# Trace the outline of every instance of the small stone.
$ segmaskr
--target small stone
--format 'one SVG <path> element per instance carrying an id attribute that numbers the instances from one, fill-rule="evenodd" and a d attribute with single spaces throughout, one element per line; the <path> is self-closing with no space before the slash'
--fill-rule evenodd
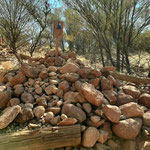
<path id="1" fill-rule="evenodd" d="M 94 146 L 97 141 L 99 137 L 99 131 L 94 127 L 90 127 L 86 129 L 83 134 L 82 140 L 82 144 L 85 148 L 86 147 L 90 148 Z"/>
<path id="2" fill-rule="evenodd" d="M 35 90 L 36 94 L 42 94 L 42 88 L 40 87 L 36 89 Z"/>
<path id="3" fill-rule="evenodd" d="M 139 150 L 149 150 L 150 148 L 150 141 L 147 141 L 143 140 L 145 141 L 140 141 L 139 146 Z"/>
<path id="4" fill-rule="evenodd" d="M 96 143 L 95 148 L 95 150 L 111 150 L 110 147 L 100 143 Z"/>
<path id="5" fill-rule="evenodd" d="M 77 101 L 81 103 L 83 103 L 87 102 L 84 97 L 84 96 L 79 93 L 76 95 L 76 97 Z"/>
<path id="6" fill-rule="evenodd" d="M 78 122 L 77 121 L 75 118 L 67 118 L 65 119 L 64 119 L 58 123 L 58 126 L 64 126 L 73 125 Z"/>
<path id="7" fill-rule="evenodd" d="M 78 97 L 78 92 L 66 92 L 64 96 L 64 101 L 68 101 L 73 103 L 77 103 L 78 102 L 77 95 Z"/>
<path id="8" fill-rule="evenodd" d="M 125 150 L 137 150 L 136 147 L 136 141 L 130 140 L 126 140 L 128 141 L 125 141 L 123 145 L 124 149 Z"/>
<path id="9" fill-rule="evenodd" d="M 35 82 L 35 80 L 31 78 L 28 79 L 28 84 L 31 86 L 33 86 Z"/>
<path id="10" fill-rule="evenodd" d="M 37 118 L 41 118 L 44 114 L 45 112 L 45 108 L 42 106 L 39 106 L 35 107 L 33 111 L 35 115 Z"/>
<path id="11" fill-rule="evenodd" d="M 89 83 L 92 84 L 95 88 L 99 86 L 100 80 L 100 78 L 94 78 L 96 79 L 91 79 Z"/>
<path id="12" fill-rule="evenodd" d="M 98 123 L 99 122 L 101 118 L 100 117 L 95 115 L 96 116 L 91 116 L 90 118 L 93 123 Z"/>
<path id="13" fill-rule="evenodd" d="M 105 90 L 102 92 L 104 95 L 108 100 L 111 105 L 115 104 L 117 101 L 117 99 L 113 90 Z"/>
<path id="14" fill-rule="evenodd" d="M 76 59 L 76 55 L 75 52 L 69 52 L 68 55 L 69 58 Z"/>
<path id="15" fill-rule="evenodd" d="M 95 114 L 101 117 L 103 116 L 103 112 L 102 109 L 98 108 L 95 110 Z"/>
<path id="16" fill-rule="evenodd" d="M 54 119 L 54 113 L 52 112 L 47 112 L 45 116 L 45 120 L 48 124 L 53 117 Z"/>
<path id="17" fill-rule="evenodd" d="M 99 131 L 99 135 L 98 142 L 102 143 L 102 144 L 106 142 L 108 138 L 108 132 L 101 129 Z"/>
<path id="18" fill-rule="evenodd" d="M 12 98 L 11 100 L 10 98 L 9 104 L 10 102 L 10 106 L 15 106 L 20 104 L 20 99 L 16 98 Z"/>
<path id="19" fill-rule="evenodd" d="M 40 128 L 40 125 L 31 123 L 30 122 L 28 126 L 31 130 L 32 129 Z"/>
<path id="20" fill-rule="evenodd" d="M 2 85 L 2 87 L 0 84 L 0 90 L 1 92 L 5 91 L 7 87 Z M 0 81 L 0 83 L 1 83 L 1 82 Z"/>
<path id="21" fill-rule="evenodd" d="M 58 75 L 55 73 L 57 72 L 50 72 L 49 75 L 50 77 Z"/>
<path id="22" fill-rule="evenodd" d="M 139 99 L 139 103 L 147 107 L 148 108 L 150 108 L 150 94 L 145 93 L 141 95 Z"/>
<path id="23" fill-rule="evenodd" d="M 55 62 L 55 66 L 62 66 L 64 62 L 64 61 L 65 60 L 60 57 L 56 57 Z"/>
<path id="24" fill-rule="evenodd" d="M 63 120 L 68 118 L 67 115 L 63 114 L 61 114 L 61 119 Z"/>
<path id="25" fill-rule="evenodd" d="M 109 146 L 114 150 L 116 149 L 120 149 L 120 148 L 119 144 L 115 142 L 115 141 L 110 139 L 110 141 L 109 139 L 107 143 L 108 145 Z"/>
<path id="26" fill-rule="evenodd" d="M 27 108 L 33 109 L 33 104 L 29 103 L 27 103 L 23 105 Z"/>
<path id="27" fill-rule="evenodd" d="M 105 123 L 105 122 L 104 118 L 103 120 L 98 121 L 100 122 L 95 123 L 92 121 L 91 120 L 87 121 L 87 125 L 90 127 L 96 127 L 97 128 L 101 126 Z"/>
<path id="28" fill-rule="evenodd" d="M 90 113 L 92 109 L 91 104 L 87 103 L 83 103 L 82 106 L 86 113 Z"/>
<path id="29" fill-rule="evenodd" d="M 112 133 L 111 126 L 109 122 L 104 122 L 104 123 L 101 129 L 107 132 L 108 132 L 108 139 L 111 139 L 112 137 Z"/>
<path id="30" fill-rule="evenodd" d="M 109 79 L 108 79 L 103 76 L 101 80 L 101 87 L 102 91 L 107 90 L 111 90 L 113 88 L 111 83 Z"/>
<path id="31" fill-rule="evenodd" d="M 63 90 L 58 88 L 56 92 L 56 94 L 59 98 L 63 98 Z"/>
<path id="32" fill-rule="evenodd" d="M 149 126 L 150 128 L 150 111 L 146 111 L 148 112 L 144 113 L 143 118 L 143 123 L 145 126 Z"/>
<path id="33" fill-rule="evenodd" d="M 20 114 L 19 114 L 15 120 L 16 122 L 21 123 L 26 123 L 26 122 L 31 120 L 35 117 L 34 116 L 33 112 L 31 108 L 22 108 L 22 110 Z"/>
<path id="34" fill-rule="evenodd" d="M 62 106 L 63 104 L 63 100 L 62 102 L 61 100 L 57 102 L 56 105 L 58 107 Z"/>
<path id="35" fill-rule="evenodd" d="M 63 82 L 59 83 L 58 88 L 63 90 L 64 93 L 68 91 L 69 89 L 69 83 L 66 81 L 61 81 Z"/>
<path id="36" fill-rule="evenodd" d="M 49 68 L 48 66 L 48 70 L 52 72 L 56 72 L 57 70 L 58 69 L 54 66 L 50 66 Z"/>
<path id="37" fill-rule="evenodd" d="M 47 95 L 56 94 L 57 90 L 56 86 L 54 85 L 49 85 L 49 86 L 45 88 L 45 91 Z"/>
<path id="38" fill-rule="evenodd" d="M 77 103 L 76 106 L 82 109 L 82 105 L 79 103 Z"/>
<path id="39" fill-rule="evenodd" d="M 56 115 L 60 113 L 61 108 L 56 106 L 55 107 L 51 107 L 48 109 L 49 111 L 54 113 Z"/>
<path id="40" fill-rule="evenodd" d="M 57 85 L 59 82 L 56 80 L 50 80 L 49 84 L 50 83 L 52 85 Z"/>
<path id="41" fill-rule="evenodd" d="M 60 120 L 60 116 L 57 116 L 53 118 L 50 120 L 50 122 L 52 125 L 57 125 Z"/>
<path id="42" fill-rule="evenodd" d="M 43 80 L 47 78 L 48 78 L 48 74 L 47 71 L 43 70 L 39 73 L 38 77 L 42 79 Z"/>
<path id="43" fill-rule="evenodd" d="M 34 101 L 34 97 L 29 93 L 24 92 L 21 96 L 21 98 L 22 102 L 27 103 L 33 103 Z"/>
<path id="44" fill-rule="evenodd" d="M 86 126 L 85 125 L 81 125 L 81 132 L 84 132 L 86 130 Z"/>
<path id="45" fill-rule="evenodd" d="M 75 73 L 67 73 L 65 74 L 64 75 L 65 79 L 69 82 L 74 82 L 78 80 L 79 78 L 79 74 Z"/>

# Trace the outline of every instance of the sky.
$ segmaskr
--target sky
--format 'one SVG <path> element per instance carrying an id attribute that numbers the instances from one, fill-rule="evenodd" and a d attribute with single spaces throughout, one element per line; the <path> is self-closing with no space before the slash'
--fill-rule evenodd
<path id="1" fill-rule="evenodd" d="M 62 6 L 60 1 L 58 0 L 49 0 L 49 3 L 55 6 L 55 7 L 59 7 L 58 8 Z"/>

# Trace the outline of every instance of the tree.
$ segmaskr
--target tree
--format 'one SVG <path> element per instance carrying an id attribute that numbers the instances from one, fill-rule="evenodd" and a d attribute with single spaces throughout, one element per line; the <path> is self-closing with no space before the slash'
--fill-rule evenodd
<path id="1" fill-rule="evenodd" d="M 15 55 L 19 62 L 21 62 L 21 61 L 17 53 L 17 52 L 20 47 L 25 45 L 28 41 L 26 32 L 27 30 L 27 28 L 26 28 L 29 23 L 31 18 L 30 17 L 28 13 L 21 0 L 1 0 L 0 3 L 0 32 L 2 36 L 3 40 L 9 47 L 11 52 Z M 27 40 L 24 40 L 25 39 Z"/>
<path id="2" fill-rule="evenodd" d="M 104 52 L 105 50 L 106 57 L 110 62 L 113 66 L 116 66 L 118 71 L 120 71 L 121 67 L 121 62 L 122 64 L 122 68 L 126 64 L 126 70 L 130 73 L 131 73 L 130 64 L 128 56 L 128 54 L 132 48 L 133 45 L 132 45 L 134 41 L 138 36 L 146 27 L 150 25 L 150 1 L 148 0 L 63 0 L 63 1 L 68 7 L 73 9 L 76 11 L 83 17 L 94 36 L 99 46 L 99 49 L 103 66 L 105 66 L 105 59 Z"/>
<path id="3" fill-rule="evenodd" d="M 31 57 L 33 54 L 33 53 L 38 45 L 40 41 L 42 34 L 46 28 L 48 23 L 48 15 L 52 14 L 51 13 L 51 9 L 50 5 L 51 6 L 48 1 L 48 0 L 43 1 L 33 0 L 26 0 L 25 2 L 24 0 L 24 5 L 26 8 L 28 12 L 31 16 L 33 19 L 33 24 L 36 24 L 33 26 L 39 26 L 36 28 L 38 28 L 36 32 L 36 35 L 32 38 L 32 42 L 30 48 L 30 50 L 29 50 Z M 33 31 L 34 30 L 30 31 L 33 32 Z"/>

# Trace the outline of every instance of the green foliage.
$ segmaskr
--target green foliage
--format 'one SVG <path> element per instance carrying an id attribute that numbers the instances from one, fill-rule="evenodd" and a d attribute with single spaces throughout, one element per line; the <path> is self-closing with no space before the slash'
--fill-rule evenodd
<path id="1" fill-rule="evenodd" d="M 129 51 L 132 49 L 133 43 L 134 41 L 138 36 L 150 23 L 150 1 L 148 0 L 85 0 L 63 0 L 64 3 L 70 8 L 71 8 L 79 13 L 82 18 L 84 18 L 84 21 L 90 30 L 93 34 L 99 46 L 103 67 L 105 64 L 104 54 L 103 50 L 107 56 L 106 58 L 110 61 L 111 65 L 116 66 L 118 71 L 120 71 L 121 67 L 121 62 L 123 67 L 125 63 L 125 65 L 127 70 L 130 74 L 130 64 L 128 56 Z"/>
<path id="2" fill-rule="evenodd" d="M 145 32 L 140 34 L 138 38 L 136 40 L 134 44 L 135 51 L 136 50 L 141 51 L 145 51 L 149 53 L 150 53 L 150 31 L 148 30 L 146 31 Z"/>

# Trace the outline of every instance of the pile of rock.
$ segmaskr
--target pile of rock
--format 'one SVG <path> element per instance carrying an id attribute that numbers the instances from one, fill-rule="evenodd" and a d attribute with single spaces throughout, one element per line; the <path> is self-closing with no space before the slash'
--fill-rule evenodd
<path id="1" fill-rule="evenodd" d="M 66 55 L 60 53 L 58 58 L 55 57 L 55 51 L 46 52 L 45 58 L 30 59 L 31 64 L 22 64 L 19 70 L 15 72 L 10 72 L 6 74 L 1 74 L 0 79 L 1 84 L 0 89 L 0 108 L 2 111 L 0 118 L 0 129 L 7 127 L 12 122 L 16 122 L 20 124 L 28 123 L 28 128 L 36 127 L 39 125 L 63 126 L 68 125 L 81 124 L 82 140 L 82 145 L 85 147 L 92 147 L 97 143 L 106 144 L 115 149 L 118 148 L 117 143 L 112 139 L 112 135 L 116 135 L 122 139 L 129 140 L 126 147 L 129 147 L 130 143 L 134 141 L 141 131 L 142 128 L 145 135 L 149 135 L 150 119 L 150 93 L 144 93 L 135 85 L 131 83 L 125 85 L 114 79 L 109 73 L 109 71 L 113 71 L 114 67 L 109 67 L 103 68 L 99 71 L 85 66 L 80 60 L 76 59 L 76 55 L 72 52 Z"/>

